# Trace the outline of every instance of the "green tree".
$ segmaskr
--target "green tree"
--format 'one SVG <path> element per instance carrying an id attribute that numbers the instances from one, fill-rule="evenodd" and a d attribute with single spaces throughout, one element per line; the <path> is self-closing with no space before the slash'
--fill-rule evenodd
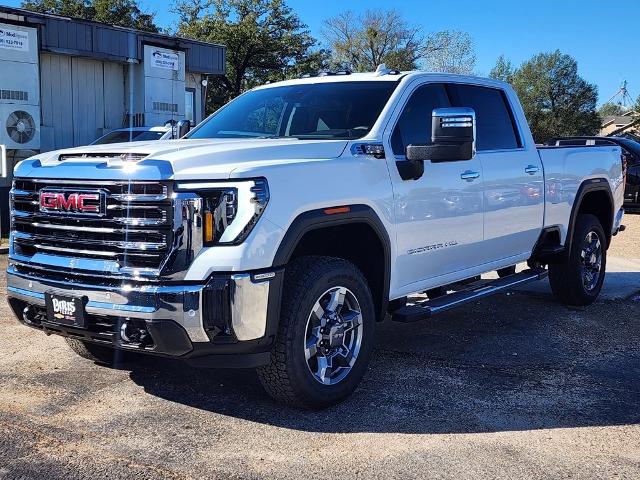
<path id="1" fill-rule="evenodd" d="M 178 34 L 185 37 L 226 45 L 226 75 L 212 78 L 209 102 L 214 107 L 223 104 L 248 89 L 265 82 L 279 80 L 308 72 L 327 63 L 328 56 L 326 52 L 312 50 L 317 43 L 294 11 L 281 0 L 195 0 L 179 0 L 174 10 L 179 14 Z"/>
<path id="2" fill-rule="evenodd" d="M 411 70 L 422 67 L 437 71 L 445 71 L 455 73 L 470 73 L 475 65 L 475 56 L 472 43 L 468 34 L 454 31 L 442 31 L 425 35 L 420 27 L 409 24 L 398 11 L 369 10 L 361 14 L 347 11 L 324 21 L 323 35 L 333 51 L 333 63 L 354 71 L 374 71 L 378 65 L 385 63 L 388 67 L 403 70 Z"/>
<path id="3" fill-rule="evenodd" d="M 601 106 L 598 110 L 598 112 L 601 117 L 610 116 L 616 116 L 624 114 L 626 111 L 621 105 L 611 102 L 607 102 Z"/>
<path id="4" fill-rule="evenodd" d="M 134 0 L 27 0 L 22 2 L 22 7 L 28 10 L 43 13 L 53 14 L 94 21 L 152 32 L 158 32 L 158 28 L 154 22 L 154 14 L 142 11 Z"/>
<path id="5" fill-rule="evenodd" d="M 555 136 L 594 135 L 598 133 L 601 126 L 600 117 L 596 109 L 598 95 L 596 86 L 587 82 L 578 73 L 578 66 L 575 59 L 558 51 L 548 53 L 541 53 L 536 55 L 509 74 L 504 65 L 509 65 L 503 57 L 492 71 L 496 78 L 508 79 L 518 94 L 536 142 L 542 143 Z"/>
<path id="6" fill-rule="evenodd" d="M 493 79 L 500 80 L 506 82 L 510 82 L 514 73 L 514 69 L 512 63 L 506 59 L 504 55 L 500 55 L 497 60 L 496 64 L 490 72 L 489 77 Z"/>

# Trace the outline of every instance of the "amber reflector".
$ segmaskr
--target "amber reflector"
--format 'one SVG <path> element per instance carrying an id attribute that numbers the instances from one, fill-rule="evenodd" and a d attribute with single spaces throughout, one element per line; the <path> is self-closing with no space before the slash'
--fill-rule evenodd
<path id="1" fill-rule="evenodd" d="M 213 216 L 209 210 L 204 213 L 204 241 L 207 243 L 212 243 L 214 239 Z"/>
<path id="2" fill-rule="evenodd" d="M 350 211 L 350 207 L 346 206 L 342 206 L 344 207 L 339 207 L 329 208 L 324 210 L 324 213 L 328 215 L 344 213 L 349 213 Z"/>

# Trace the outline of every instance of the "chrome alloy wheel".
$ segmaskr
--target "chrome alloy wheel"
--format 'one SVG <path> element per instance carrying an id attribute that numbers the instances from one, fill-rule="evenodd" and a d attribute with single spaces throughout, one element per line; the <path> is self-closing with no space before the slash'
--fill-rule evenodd
<path id="1" fill-rule="evenodd" d="M 304 352 L 308 368 L 317 381 L 325 385 L 331 385 L 336 384 L 346 378 L 357 359 L 361 347 L 363 332 L 362 314 L 360 306 L 354 294 L 346 287 L 339 286 L 327 290 L 316 302 L 308 318 L 305 333 L 305 341 Z"/>
<path id="2" fill-rule="evenodd" d="M 582 248 L 580 253 L 583 284 L 586 291 L 591 291 L 595 289 L 600 278 L 602 265 L 602 245 L 599 236 L 595 231 L 591 230 L 587 234 L 583 242 Z"/>

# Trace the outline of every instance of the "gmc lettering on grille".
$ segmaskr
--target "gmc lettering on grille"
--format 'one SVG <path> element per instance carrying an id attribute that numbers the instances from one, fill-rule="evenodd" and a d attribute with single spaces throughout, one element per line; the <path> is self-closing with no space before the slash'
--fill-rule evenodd
<path id="1" fill-rule="evenodd" d="M 97 215 L 101 214 L 101 197 L 99 193 L 85 193 L 75 192 L 71 193 L 47 191 L 40 191 L 40 210 L 46 212 L 63 212 L 91 214 Z"/>

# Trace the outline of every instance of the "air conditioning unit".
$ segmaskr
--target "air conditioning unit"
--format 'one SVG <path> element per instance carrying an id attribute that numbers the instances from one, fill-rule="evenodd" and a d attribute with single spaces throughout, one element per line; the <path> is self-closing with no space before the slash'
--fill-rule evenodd
<path id="1" fill-rule="evenodd" d="M 40 100 L 37 31 L 36 29 L 14 25 L 0 24 L 0 144 L 4 145 L 7 150 L 40 150 Z"/>
<path id="2" fill-rule="evenodd" d="M 39 106 L 28 105 L 0 104 L 0 123 L 2 130 L 0 133 L 0 143 L 10 150 L 40 150 L 40 110 Z"/>

